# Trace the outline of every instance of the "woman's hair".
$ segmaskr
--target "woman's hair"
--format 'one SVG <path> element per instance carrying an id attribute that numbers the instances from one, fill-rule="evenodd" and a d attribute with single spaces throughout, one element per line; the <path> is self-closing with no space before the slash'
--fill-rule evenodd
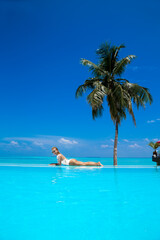
<path id="1" fill-rule="evenodd" d="M 54 149 L 58 150 L 58 148 L 56 147 L 52 147 L 52 150 L 54 150 Z"/>

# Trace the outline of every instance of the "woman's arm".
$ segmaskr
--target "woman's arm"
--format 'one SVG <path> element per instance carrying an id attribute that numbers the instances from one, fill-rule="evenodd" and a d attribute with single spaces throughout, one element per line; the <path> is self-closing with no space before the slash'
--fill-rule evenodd
<path id="1" fill-rule="evenodd" d="M 49 165 L 57 166 L 61 164 L 58 163 L 52 163 L 50 164 Z"/>
<path id="2" fill-rule="evenodd" d="M 60 166 L 61 164 L 62 158 L 60 153 L 57 157 L 58 163 L 52 163 L 48 165 L 56 166 Z"/>

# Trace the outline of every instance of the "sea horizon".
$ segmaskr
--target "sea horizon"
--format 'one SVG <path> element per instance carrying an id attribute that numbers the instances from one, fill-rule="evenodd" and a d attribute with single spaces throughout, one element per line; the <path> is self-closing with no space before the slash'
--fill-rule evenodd
<path id="1" fill-rule="evenodd" d="M 51 157 L 46 157 L 42 156 L 42 157 L 37 156 L 33 156 L 27 157 L 29 156 L 25 156 L 19 157 L 21 156 L 13 157 L 15 156 L 10 157 L 4 156 L 6 157 L 0 157 L 0 166 L 3 166 L 3 164 L 9 165 L 12 164 L 21 165 L 26 164 L 24 165 L 28 164 L 33 165 L 31 164 L 37 165 L 37 166 L 42 164 L 44 165 L 48 165 L 51 163 L 55 163 L 57 162 L 57 158 L 55 157 L 49 156 Z M 156 164 L 157 163 L 153 162 L 151 157 L 118 157 L 118 165 L 124 165 L 128 166 L 135 165 L 141 166 L 140 165 L 146 166 L 150 165 L 151 166 L 156 166 Z M 80 161 L 86 162 L 88 161 L 99 162 L 99 161 L 104 165 L 113 165 L 113 157 L 77 157 L 76 159 Z"/>

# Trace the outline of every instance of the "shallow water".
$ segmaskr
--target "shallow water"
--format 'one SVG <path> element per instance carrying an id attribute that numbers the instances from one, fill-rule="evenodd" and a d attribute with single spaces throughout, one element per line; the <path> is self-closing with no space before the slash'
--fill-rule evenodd
<path id="1" fill-rule="evenodd" d="M 123 166 L 115 168 L 111 166 L 102 167 L 45 167 L 48 165 L 28 165 L 25 168 L 24 162 L 21 167 L 15 166 L 0 166 L 0 187 L 1 191 L 0 200 L 0 240 L 40 240 L 45 239 L 49 240 L 54 239 L 98 239 L 123 240 L 127 239 L 160 240 L 160 235 L 159 231 L 160 213 L 159 205 L 160 193 L 159 183 L 160 181 L 160 168 L 152 166 Z"/>

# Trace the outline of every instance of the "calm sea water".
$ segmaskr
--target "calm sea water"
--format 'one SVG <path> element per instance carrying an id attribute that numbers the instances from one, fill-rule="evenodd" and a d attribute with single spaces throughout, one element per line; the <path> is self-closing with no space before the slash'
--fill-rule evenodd
<path id="1" fill-rule="evenodd" d="M 129 159 L 121 160 L 121 166 L 116 168 L 109 166 L 101 167 L 74 167 L 70 166 L 62 167 L 47 167 L 48 160 L 43 158 L 33 159 L 16 159 L 5 159 L 5 161 L 1 159 L 0 170 L 0 240 L 40 240 L 44 239 L 51 240 L 71 239 L 104 240 L 160 240 L 159 226 L 160 220 L 160 210 L 159 206 L 160 192 L 160 168 L 155 167 L 155 163 L 151 163 L 151 159 L 135 159 L 137 163 L 133 164 L 133 159 Z M 109 159 L 102 159 L 102 163 L 111 164 Z M 126 167 L 127 161 L 132 164 Z M 144 161 L 147 166 L 143 165 Z M 131 165 L 138 165 L 133 167 Z"/>
<path id="2" fill-rule="evenodd" d="M 50 163 L 54 162 L 58 162 L 57 161 L 56 157 L 4 157 L 0 157 L 0 165 L 14 165 L 19 164 L 17 165 L 24 164 L 45 164 L 46 166 Z M 156 163 L 152 162 L 152 158 L 118 158 L 118 164 L 121 165 L 150 165 L 155 166 L 155 164 Z M 93 161 L 98 162 L 98 161 L 102 162 L 103 165 L 113 165 L 113 158 L 76 158 L 77 160 L 82 161 Z"/>

